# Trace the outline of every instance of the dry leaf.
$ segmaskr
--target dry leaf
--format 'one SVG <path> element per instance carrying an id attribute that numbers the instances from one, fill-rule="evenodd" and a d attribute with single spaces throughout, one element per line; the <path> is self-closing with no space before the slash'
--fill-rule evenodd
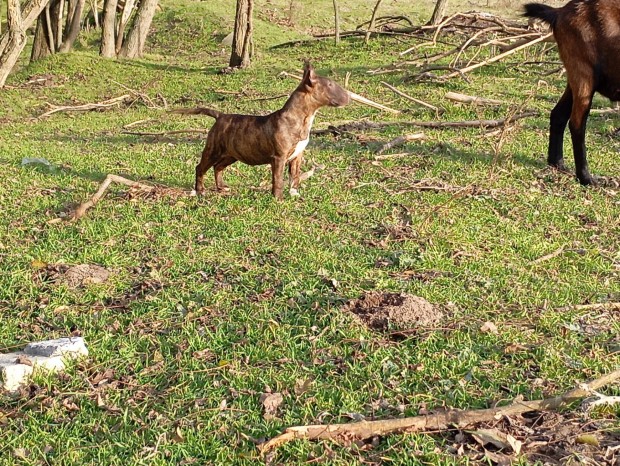
<path id="1" fill-rule="evenodd" d="M 177 426 L 174 431 L 171 435 L 171 441 L 175 442 L 176 443 L 181 443 L 185 441 L 185 440 L 182 434 L 181 427 Z"/>
<path id="2" fill-rule="evenodd" d="M 510 448 L 510 444 L 508 443 L 506 434 L 503 433 L 496 429 L 478 429 L 478 430 L 469 432 L 476 441 L 483 447 L 488 444 L 491 444 L 500 449 Z"/>
<path id="3" fill-rule="evenodd" d="M 498 334 L 498 329 L 496 325 L 493 322 L 487 321 L 480 327 L 480 331 L 484 333 L 487 333 Z"/>
<path id="4" fill-rule="evenodd" d="M 294 389 L 294 393 L 298 396 L 303 394 L 304 393 L 308 390 L 312 383 L 312 379 L 297 379 L 295 383 Z"/>
<path id="5" fill-rule="evenodd" d="M 601 447 L 598 439 L 595 435 L 591 434 L 581 434 L 575 438 L 575 442 L 579 444 L 584 444 L 593 446 L 597 447 Z"/>
<path id="6" fill-rule="evenodd" d="M 264 393 L 261 395 L 260 400 L 263 406 L 264 414 L 264 418 L 267 420 L 275 418 L 275 413 L 276 414 L 279 407 L 283 401 L 283 397 L 281 393 L 277 392 L 275 393 Z"/>
<path id="7" fill-rule="evenodd" d="M 504 348 L 504 353 L 507 354 L 512 354 L 527 350 L 528 348 L 525 346 L 517 343 L 513 343 L 508 345 Z"/>
<path id="8" fill-rule="evenodd" d="M 46 262 L 36 259 L 31 262 L 31 267 L 35 269 L 41 269 L 45 268 L 48 264 Z"/>

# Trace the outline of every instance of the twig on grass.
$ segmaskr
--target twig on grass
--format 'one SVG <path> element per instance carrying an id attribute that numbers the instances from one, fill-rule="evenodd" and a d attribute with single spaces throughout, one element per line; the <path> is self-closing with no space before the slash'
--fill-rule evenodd
<path id="1" fill-rule="evenodd" d="M 505 102 L 498 100 L 485 98 L 477 96 L 473 96 L 454 92 L 446 92 L 445 98 L 452 101 L 460 103 L 464 103 L 476 105 L 487 105 L 494 106 L 501 105 Z"/>
<path id="2" fill-rule="evenodd" d="M 158 132 L 149 132 L 127 131 L 121 131 L 121 134 L 135 135 L 140 136 L 146 136 L 159 137 L 172 135 L 177 134 L 194 133 L 203 134 L 207 134 L 209 130 L 207 129 L 185 129 L 181 130 L 174 130 Z"/>
<path id="3" fill-rule="evenodd" d="M 380 83 L 385 87 L 391 90 L 398 95 L 420 105 L 435 111 L 437 116 L 439 113 L 439 108 L 433 105 L 416 98 L 412 97 L 396 88 L 388 83 L 381 81 Z"/>
<path id="4" fill-rule="evenodd" d="M 363 121 L 347 123 L 337 126 L 331 126 L 326 129 L 316 130 L 311 131 L 313 135 L 336 134 L 344 132 L 359 131 L 369 129 L 379 129 L 392 126 L 413 126 L 439 129 L 446 128 L 492 128 L 501 127 L 518 120 L 538 115 L 537 111 L 527 111 L 501 119 L 491 120 L 475 120 L 453 121 L 399 121 L 383 122 Z"/>
<path id="5" fill-rule="evenodd" d="M 297 439 L 320 440 L 331 440 L 340 443 L 358 439 L 362 440 L 378 436 L 384 436 L 395 433 L 429 431 L 427 430 L 442 431 L 448 429 L 452 426 L 463 428 L 477 423 L 493 421 L 504 416 L 511 416 L 536 411 L 549 411 L 556 410 L 589 395 L 592 391 L 616 381 L 620 376 L 620 368 L 585 385 L 580 386 L 556 397 L 530 401 L 516 401 L 508 405 L 494 408 L 474 410 L 452 410 L 420 416 L 343 424 L 296 426 L 287 428 L 285 432 L 258 446 L 261 452 L 265 453 L 283 444 Z"/>
<path id="6" fill-rule="evenodd" d="M 126 100 L 130 99 L 130 94 L 124 94 L 124 95 L 96 103 L 90 103 L 73 106 L 59 106 L 45 102 L 52 108 L 38 117 L 39 118 L 44 118 L 59 112 L 67 112 L 84 111 L 104 109 L 114 106 L 118 106 Z"/>
<path id="7" fill-rule="evenodd" d="M 114 182 L 128 186 L 131 188 L 139 189 L 145 192 L 151 192 L 157 189 L 158 186 L 143 183 L 132 180 L 113 174 L 108 174 L 104 180 L 100 185 L 98 191 L 87 201 L 79 205 L 67 218 L 69 220 L 78 220 L 86 214 L 87 210 L 94 206 L 103 196 L 110 185 Z"/>
<path id="8" fill-rule="evenodd" d="M 351 99 L 359 103 L 360 103 L 395 114 L 400 114 L 401 112 L 373 101 L 365 97 L 347 90 Z M 282 71 L 278 76 L 290 77 L 299 80 L 303 78 L 298 75 Z"/>
<path id="9" fill-rule="evenodd" d="M 560 255 L 564 252 L 565 248 L 564 244 L 561 247 L 554 251 L 550 253 L 540 257 L 535 260 L 534 259 L 531 263 L 532 265 L 541 263 L 542 262 L 552 259 Z"/>
<path id="10" fill-rule="evenodd" d="M 379 155 L 388 150 L 410 141 L 425 139 L 425 133 L 415 133 L 413 134 L 409 134 L 398 137 L 386 143 L 377 150 L 375 154 Z M 376 157 L 375 160 L 379 160 Z"/>

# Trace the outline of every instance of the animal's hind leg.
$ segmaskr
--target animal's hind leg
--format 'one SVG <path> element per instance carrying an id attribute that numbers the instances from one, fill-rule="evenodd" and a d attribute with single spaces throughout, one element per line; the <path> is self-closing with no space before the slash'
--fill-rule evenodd
<path id="1" fill-rule="evenodd" d="M 595 181 L 589 172 L 586 156 L 585 136 L 587 120 L 592 102 L 593 92 L 584 89 L 573 96 L 573 105 L 569 124 L 574 154 L 576 172 L 576 176 L 583 185 L 595 184 Z"/>
<path id="2" fill-rule="evenodd" d="M 570 86 L 567 86 L 564 93 L 552 111 L 550 118 L 550 129 L 548 153 L 548 164 L 561 170 L 565 169 L 563 154 L 563 138 L 567 123 L 568 123 L 573 105 L 573 94 Z"/>
<path id="3" fill-rule="evenodd" d="M 227 156 L 222 158 L 215 164 L 214 169 L 216 189 L 219 192 L 225 192 L 230 191 L 228 187 L 223 181 L 222 173 L 225 168 L 235 162 L 237 162 L 235 158 Z"/>
<path id="4" fill-rule="evenodd" d="M 205 189 L 204 184 L 204 175 L 212 166 L 216 164 L 220 157 L 213 149 L 208 140 L 199 163 L 196 167 L 196 171 L 195 188 L 197 194 L 200 195 L 204 194 Z"/>

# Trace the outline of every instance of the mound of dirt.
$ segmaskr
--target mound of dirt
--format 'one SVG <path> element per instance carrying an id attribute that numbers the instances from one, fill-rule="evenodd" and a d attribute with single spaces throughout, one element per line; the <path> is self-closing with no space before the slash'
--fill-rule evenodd
<path id="1" fill-rule="evenodd" d="M 400 330 L 429 327 L 438 323 L 444 316 L 442 311 L 423 298 L 409 294 L 395 293 L 370 292 L 359 298 L 348 302 L 343 309 L 356 315 L 368 328 L 379 331 Z"/>
<path id="2" fill-rule="evenodd" d="M 65 273 L 63 279 L 69 287 L 73 288 L 83 286 L 88 284 L 101 283 L 105 282 L 109 277 L 110 274 L 108 270 L 98 265 L 81 264 L 70 267 Z"/>

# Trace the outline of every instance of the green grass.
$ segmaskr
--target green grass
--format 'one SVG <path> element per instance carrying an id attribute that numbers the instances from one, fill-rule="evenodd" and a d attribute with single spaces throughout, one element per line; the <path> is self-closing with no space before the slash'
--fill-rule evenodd
<path id="1" fill-rule="evenodd" d="M 258 56 L 250 70 L 220 75 L 229 55 L 218 42 L 231 28 L 232 9 L 223 2 L 167 2 L 156 18 L 146 57 L 133 61 L 105 60 L 96 55 L 95 36 L 85 36 L 75 53 L 54 56 L 32 65 L 23 64 L 0 94 L 0 289 L 0 340 L 7 351 L 31 341 L 79 333 L 85 337 L 92 355 L 60 378 L 40 376 L 29 392 L 18 398 L 0 397 L 0 464 L 257 464 L 259 454 L 249 438 L 270 438 L 289 425 L 348 421 L 348 412 L 379 418 L 419 412 L 421 407 L 482 408 L 497 400 L 555 394 L 618 366 L 619 315 L 585 310 L 560 311 L 561 306 L 620 300 L 620 205 L 615 191 L 583 188 L 571 178 L 545 169 L 548 113 L 563 90 L 564 78 L 555 74 L 541 78 L 537 69 L 500 63 L 443 84 L 402 82 L 403 74 L 371 75 L 367 71 L 399 61 L 398 52 L 412 45 L 392 39 L 374 39 L 367 48 L 355 39 L 269 50 L 270 45 L 305 36 L 312 26 L 329 28 L 331 1 L 323 8 L 297 10 L 292 26 L 278 26 L 261 12 L 256 25 Z M 497 150 L 499 136 L 486 136 L 482 130 L 425 130 L 428 139 L 399 148 L 412 156 L 374 163 L 373 151 L 382 143 L 411 130 L 394 126 L 381 132 L 312 138 L 305 157 L 327 167 L 302 185 L 301 197 L 275 202 L 269 194 L 269 168 L 234 164 L 224 175 L 233 192 L 228 197 L 209 192 L 202 198 L 128 200 L 117 186 L 78 223 L 48 223 L 71 205 L 90 197 L 107 172 L 190 190 L 202 142 L 195 134 L 160 140 L 122 133 L 122 126 L 143 119 L 152 119 L 136 129 L 148 131 L 208 127 L 213 120 L 170 115 L 139 100 L 127 108 L 85 113 L 59 113 L 39 121 L 47 102 L 59 105 L 100 101 L 128 92 L 118 83 L 145 94 L 157 105 L 207 105 L 231 112 L 267 112 L 280 107 L 285 99 L 255 100 L 291 92 L 296 82 L 276 76 L 281 71 L 298 69 L 303 58 L 311 58 L 320 73 L 342 82 L 349 71 L 353 91 L 407 112 L 397 118 L 360 105 L 320 111 L 315 126 L 351 120 L 434 120 L 435 114 L 396 97 L 379 83 L 383 80 L 446 110 L 440 120 L 501 118 L 524 103 L 540 79 L 546 80 L 526 105 L 540 110 L 540 116 L 522 121 Z M 303 464 L 315 456 L 330 464 L 463 464 L 444 450 L 451 440 L 443 436 L 395 435 L 369 450 L 297 441 L 278 449 L 274 463 Z M 339 305 L 372 289 L 418 294 L 448 311 L 442 328 L 421 332 L 396 343 L 363 327 Z M 618 176 L 618 117 L 591 116 L 587 140 L 593 173 Z M 46 281 L 32 263 L 97 263 L 114 271 L 109 282 L 76 290 Z M 442 97 L 449 90 L 499 99 L 508 103 L 495 110 L 452 105 Z M 276 419 L 264 420 L 259 399 L 268 390 L 283 392 L 284 400 Z M 406 190 L 419 179 L 463 189 L 460 193 Z M 23 157 L 44 157 L 58 168 L 54 171 L 20 166 Z M 443 272 L 428 281 L 399 279 L 399 272 Z M 52 75 L 52 87 L 23 87 L 29 76 Z M 370 13 L 350 1 L 350 27 Z M 498 335 L 480 332 L 485 320 L 499 327 Z M 528 349 L 511 355 L 503 349 L 517 342 Z M 547 261 L 533 261 L 562 247 L 567 250 Z M 538 58 L 538 48 L 513 59 Z M 325 273 L 339 284 L 335 290 L 322 278 Z M 304 393 L 294 390 L 299 382 L 310 381 Z M 392 408 L 371 407 L 383 398 Z M 401 3 L 389 2 L 386 7 L 400 12 Z M 243 98 L 220 91 L 245 91 Z M 384 241 L 389 230 L 401 233 Z"/>

